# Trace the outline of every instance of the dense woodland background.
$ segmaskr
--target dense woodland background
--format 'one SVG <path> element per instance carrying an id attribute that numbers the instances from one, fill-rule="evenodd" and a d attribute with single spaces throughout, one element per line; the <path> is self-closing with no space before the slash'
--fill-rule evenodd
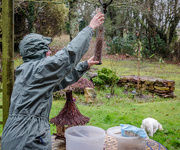
<path id="1" fill-rule="evenodd" d="M 104 25 L 105 27 L 105 38 L 107 46 L 108 46 L 107 53 L 112 54 L 125 54 L 134 55 L 134 51 L 137 42 L 136 31 L 140 33 L 140 40 L 142 48 L 141 53 L 144 58 L 168 59 L 174 61 L 180 61 L 180 45 L 178 37 L 180 29 L 180 0 L 114 0 L 108 8 Z M 61 0 L 47 1 L 33 0 L 29 1 L 23 0 L 17 1 L 15 0 L 14 4 L 15 50 L 18 51 L 18 45 L 23 36 L 29 33 L 34 32 L 52 37 L 59 36 L 64 33 L 66 34 L 70 34 L 71 41 L 75 35 L 76 36 L 79 31 L 88 24 L 92 17 L 95 13 L 95 9 L 98 7 L 102 8 L 98 0 Z M 108 0 L 102 0 L 103 3 L 108 3 Z"/>

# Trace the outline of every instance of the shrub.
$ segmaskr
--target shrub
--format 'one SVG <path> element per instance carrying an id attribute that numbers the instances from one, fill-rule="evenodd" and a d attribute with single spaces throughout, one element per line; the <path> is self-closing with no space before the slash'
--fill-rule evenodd
<path id="1" fill-rule="evenodd" d="M 137 40 L 135 36 L 134 36 L 130 33 L 123 37 L 123 38 L 119 36 L 115 37 L 111 40 L 107 40 L 106 45 L 107 43 L 107 49 L 106 49 L 108 54 L 117 54 L 115 53 L 122 54 L 126 54 L 126 53 L 131 55 L 135 55 L 134 50 L 136 47 Z M 141 38 L 142 48 L 142 53 L 143 57 L 149 58 L 149 57 L 153 55 L 156 56 L 161 57 L 165 57 L 167 54 L 166 50 L 167 52 L 165 41 L 162 40 L 159 35 L 158 35 L 153 38 L 152 36 L 150 39 L 150 41 L 148 37 L 144 36 Z"/>
<path id="2" fill-rule="evenodd" d="M 108 85 L 110 87 L 113 85 L 117 84 L 116 83 L 119 79 L 119 78 L 116 74 L 116 72 L 110 69 L 106 68 L 102 68 L 102 69 L 98 71 L 97 77 L 96 77 L 92 79 L 94 84 L 98 86 L 105 87 L 103 86 Z"/>
<path id="3" fill-rule="evenodd" d="M 161 39 L 159 35 L 158 34 L 155 38 L 155 40 L 151 37 L 149 42 L 149 39 L 147 37 L 143 37 L 142 40 L 142 47 L 143 57 L 146 56 L 144 57 L 148 58 L 153 55 L 156 56 L 160 56 L 158 57 L 163 56 L 163 58 L 166 54 L 166 46 L 165 42 Z M 149 43 L 150 41 L 150 45 Z"/>
<path id="4" fill-rule="evenodd" d="M 56 100 L 65 100 L 66 98 L 66 92 L 65 91 L 67 90 L 64 89 L 59 91 L 53 92 L 53 99 Z"/>
<path id="5" fill-rule="evenodd" d="M 70 88 L 72 89 L 73 92 L 77 94 L 82 94 L 84 93 L 84 89 L 87 87 L 94 88 L 93 83 L 87 79 L 85 78 L 80 78 L 76 83 L 72 84 Z M 66 98 L 66 92 L 67 88 L 69 88 L 69 87 L 65 88 L 65 89 L 59 91 L 53 92 L 53 98 L 56 100 L 65 100 Z"/>
<path id="6" fill-rule="evenodd" d="M 130 34 L 127 34 L 127 35 L 122 38 L 123 37 L 118 36 L 113 38 L 113 40 L 109 40 L 106 42 L 107 46 L 107 50 L 106 48 L 108 54 L 116 54 L 116 53 L 120 54 L 124 54 L 129 53 L 127 54 L 133 55 L 134 51 L 134 47 L 135 41 L 136 43 L 135 37 Z"/>
<path id="7" fill-rule="evenodd" d="M 77 82 L 71 85 L 71 87 L 74 93 L 81 94 L 85 93 L 84 92 L 84 89 L 87 87 L 94 88 L 93 83 L 87 79 L 85 78 L 80 78 Z"/>

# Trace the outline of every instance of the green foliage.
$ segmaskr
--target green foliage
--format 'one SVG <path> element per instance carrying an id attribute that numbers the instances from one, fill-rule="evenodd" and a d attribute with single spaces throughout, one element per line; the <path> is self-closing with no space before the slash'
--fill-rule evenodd
<path id="1" fill-rule="evenodd" d="M 56 100 L 65 100 L 66 98 L 66 91 L 64 89 L 59 91 L 53 92 L 53 99 Z"/>
<path id="2" fill-rule="evenodd" d="M 110 54 L 117 54 L 115 53 L 122 54 L 127 54 L 125 53 L 132 55 L 134 54 L 134 45 L 136 41 L 135 36 L 134 36 L 131 34 L 127 34 L 127 35 L 123 37 L 125 38 L 122 38 L 119 36 L 113 38 L 113 40 L 108 39 L 106 43 L 107 45 L 107 49 L 106 49 L 109 55 Z"/>
<path id="3" fill-rule="evenodd" d="M 0 34 L 2 37 L 2 23 L 0 23 Z M 2 21 L 2 12 L 0 12 L 0 21 Z"/>
<path id="4" fill-rule="evenodd" d="M 65 6 L 64 4 L 60 4 L 56 5 L 51 3 L 46 3 L 42 10 L 39 10 L 38 13 L 37 18 L 35 24 L 36 32 L 42 34 L 46 36 L 51 36 L 60 35 L 64 28 L 64 21 L 66 16 L 68 12 L 68 10 Z"/>
<path id="5" fill-rule="evenodd" d="M 119 36 L 113 38 L 113 40 L 108 39 L 106 43 L 107 45 L 107 49 L 108 54 L 126 54 L 126 53 L 131 55 L 135 55 L 135 49 L 137 49 L 137 42 L 136 37 L 130 33 L 128 34 L 122 38 Z M 145 36 L 141 39 L 141 44 L 142 48 L 141 51 L 142 57 L 149 58 L 153 56 L 153 58 L 158 57 L 165 57 L 167 53 L 166 50 L 167 52 L 165 41 L 162 40 L 159 35 L 157 35 L 154 41 L 154 37 L 153 39 L 152 37 L 150 42 L 147 36 L 146 38 Z"/>
<path id="6" fill-rule="evenodd" d="M 33 31 L 33 26 L 35 17 L 34 14 L 34 2 L 29 2 L 28 9 L 29 14 L 27 18 L 28 22 L 28 25 L 29 33 L 32 33 Z"/>
<path id="7" fill-rule="evenodd" d="M 65 26 L 65 30 L 66 34 L 70 34 L 70 25 L 69 21 L 67 22 L 66 22 Z"/>
<path id="8" fill-rule="evenodd" d="M 77 82 L 71 85 L 72 91 L 75 93 L 79 94 L 83 94 L 84 93 L 84 89 L 87 87 L 92 88 L 94 88 L 92 81 L 87 80 L 89 79 L 84 78 L 80 78 Z"/>
<path id="9" fill-rule="evenodd" d="M 66 18 L 68 13 L 68 8 L 66 8 L 65 4 L 60 4 L 46 3 L 26 2 L 28 1 L 24 2 L 20 2 L 22 3 L 16 2 L 14 4 L 14 33 L 15 47 L 15 51 L 16 51 L 20 50 L 18 48 L 20 40 L 27 34 L 33 32 L 35 32 L 41 34 L 45 36 L 54 37 L 55 35 L 59 35 L 63 32 Z M 1 15 L 0 13 L 0 17 L 1 19 Z M 1 28 L 0 31 L 1 33 Z"/>
<path id="10" fill-rule="evenodd" d="M 169 53 L 173 51 L 172 47 L 171 49 L 171 44 L 175 41 L 176 35 L 176 27 L 178 27 L 179 19 L 180 21 L 179 15 L 175 15 L 175 14 L 179 14 L 179 1 L 166 1 L 155 0 L 151 1 L 143 1 L 136 3 L 131 3 L 130 1 L 126 1 L 122 6 L 121 1 L 116 1 L 115 0 L 114 5 L 120 5 L 121 8 L 115 7 L 109 7 L 106 16 L 106 20 L 104 24 L 106 29 L 106 30 L 105 34 L 109 36 L 113 39 L 113 37 L 118 36 L 124 37 L 124 34 L 130 32 L 135 32 L 135 30 L 138 30 L 147 39 L 147 43 L 145 46 L 147 49 L 146 54 L 145 52 L 146 57 L 147 57 L 153 54 L 154 48 L 155 47 L 156 47 L 155 52 L 157 52 L 156 55 L 161 55 L 159 56 L 168 58 L 169 57 Z M 165 54 L 163 51 L 163 47 L 165 47 L 166 45 L 166 49 Z M 159 46 L 165 41 L 166 44 Z M 152 50 L 151 47 L 151 43 L 152 45 Z M 165 22 L 163 18 L 165 18 Z M 146 8 L 148 9 L 143 9 Z M 150 53 L 152 54 L 147 54 Z"/>
<path id="11" fill-rule="evenodd" d="M 105 85 L 105 84 L 104 80 L 103 80 L 98 77 L 96 77 L 92 79 L 94 84 L 97 86 L 100 86 Z"/>
<path id="12" fill-rule="evenodd" d="M 87 79 L 85 78 L 80 78 L 77 82 L 71 85 L 70 88 L 71 88 L 74 93 L 79 94 L 84 94 L 84 90 L 86 87 L 93 88 L 94 88 L 93 83 Z M 66 89 L 69 88 L 68 86 L 67 88 L 59 91 L 53 92 L 53 98 L 56 100 L 65 100 L 66 98 Z"/>
<path id="13" fill-rule="evenodd" d="M 115 84 L 117 83 L 115 82 L 117 82 L 119 78 L 116 74 L 116 72 L 110 69 L 106 68 L 102 68 L 101 70 L 98 70 L 98 74 L 97 77 L 96 77 L 92 79 L 94 84 L 98 86 L 104 87 L 106 85 L 111 86 Z"/>
<path id="14" fill-rule="evenodd" d="M 86 28 L 87 21 L 81 20 L 79 23 L 79 31 L 81 31 L 85 26 Z"/>
<path id="15" fill-rule="evenodd" d="M 143 57 L 149 58 L 150 57 L 153 55 L 155 57 L 159 57 L 157 56 L 161 57 L 159 56 L 165 57 L 167 52 L 166 53 L 166 49 L 167 51 L 165 41 L 162 40 L 158 34 L 155 38 L 155 41 L 154 38 L 151 37 L 150 42 L 148 38 L 149 37 L 143 37 L 142 40 L 142 45 Z"/>
<path id="16" fill-rule="evenodd" d="M 108 17 L 106 17 L 106 19 L 104 23 L 105 29 L 105 34 L 108 38 L 108 36 L 112 36 L 113 31 L 114 33 L 115 27 L 114 25 L 113 27 L 113 21 L 110 21 L 112 20 Z"/>

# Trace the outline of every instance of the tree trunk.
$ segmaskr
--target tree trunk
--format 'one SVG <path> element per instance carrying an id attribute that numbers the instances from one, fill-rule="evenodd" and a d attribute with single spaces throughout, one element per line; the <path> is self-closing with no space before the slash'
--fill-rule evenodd
<path id="1" fill-rule="evenodd" d="M 170 27 L 169 38 L 169 43 L 171 43 L 176 30 L 176 26 L 177 26 L 180 20 L 180 12 L 179 14 L 177 9 L 180 9 L 180 7 L 178 7 L 178 0 L 175 0 L 173 17 L 174 15 L 173 20 L 172 18 L 170 25 L 171 23 Z"/>
<path id="2" fill-rule="evenodd" d="M 78 14 L 78 12 L 76 10 L 78 0 L 73 0 L 69 2 L 69 16 L 70 30 L 70 41 L 78 34 L 79 30 Z"/>
<path id="3" fill-rule="evenodd" d="M 32 2 L 29 2 L 28 9 L 29 15 L 27 19 L 28 19 L 28 27 L 29 33 L 32 33 L 34 29 L 33 30 L 34 26 L 33 28 L 34 20 L 34 2 L 30 1 Z"/>

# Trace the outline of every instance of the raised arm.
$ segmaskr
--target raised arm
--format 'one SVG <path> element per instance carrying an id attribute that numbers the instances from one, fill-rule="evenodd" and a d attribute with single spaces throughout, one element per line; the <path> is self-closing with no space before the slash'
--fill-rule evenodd
<path id="1" fill-rule="evenodd" d="M 57 91 L 58 91 L 67 87 L 67 86 L 72 84 L 78 81 L 89 69 L 92 65 L 100 63 L 98 62 L 100 61 L 96 61 L 92 60 L 95 58 L 93 57 L 92 57 L 87 61 L 79 62 L 75 68 L 68 76 L 63 79 L 65 80 L 62 80 L 62 82 L 54 88 L 54 92 Z"/>
<path id="2" fill-rule="evenodd" d="M 54 87 L 54 92 L 57 91 L 58 91 L 67 87 L 67 86 L 72 84 L 76 82 L 85 74 L 89 67 L 88 68 L 88 64 L 87 61 L 82 61 L 84 62 L 79 62 L 75 68 L 72 72 L 68 74 L 69 75 L 65 77 L 59 85 L 56 85 L 55 89 Z"/>
<path id="3" fill-rule="evenodd" d="M 38 80 L 41 80 L 41 84 L 47 85 L 52 84 L 56 85 L 63 81 L 66 76 L 73 71 L 77 69 L 74 68 L 80 66 L 78 65 L 77 65 L 80 61 L 89 48 L 90 41 L 93 34 L 93 30 L 102 24 L 104 19 L 103 14 L 100 13 L 93 17 L 93 18 L 89 26 L 85 27 L 63 50 L 57 52 L 54 56 L 45 58 L 46 59 L 42 59 L 40 63 L 38 63 L 36 67 L 38 71 L 35 75 L 35 78 L 34 83 L 36 82 L 37 84 Z"/>

